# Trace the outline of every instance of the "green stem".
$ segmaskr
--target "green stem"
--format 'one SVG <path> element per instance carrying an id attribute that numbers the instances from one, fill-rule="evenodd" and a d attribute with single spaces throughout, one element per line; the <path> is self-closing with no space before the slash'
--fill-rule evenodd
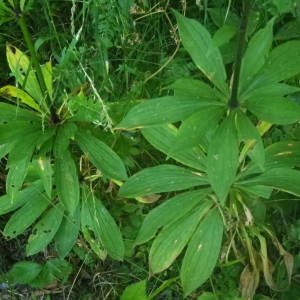
<path id="1" fill-rule="evenodd" d="M 229 109 L 233 110 L 239 106 L 238 95 L 239 81 L 240 77 L 240 73 L 242 61 L 245 46 L 247 29 L 249 13 L 250 12 L 251 4 L 250 5 L 251 0 L 244 0 L 243 4 L 244 4 L 243 14 L 242 17 L 239 34 L 238 47 L 236 56 L 235 67 L 233 77 L 232 87 L 231 91 L 231 95 L 228 105 L 229 103 Z"/>

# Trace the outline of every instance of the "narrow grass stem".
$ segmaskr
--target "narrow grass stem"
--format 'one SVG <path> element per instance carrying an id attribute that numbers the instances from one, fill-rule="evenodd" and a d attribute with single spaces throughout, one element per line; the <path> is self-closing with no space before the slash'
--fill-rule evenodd
<path id="1" fill-rule="evenodd" d="M 235 63 L 235 67 L 233 77 L 232 87 L 231 92 L 231 96 L 229 100 L 229 109 L 233 110 L 239 106 L 238 97 L 238 93 L 240 74 L 241 67 L 244 50 L 245 46 L 247 29 L 248 21 L 249 14 L 251 6 L 251 0 L 245 0 L 243 1 L 244 7 L 240 28 L 239 34 L 238 45 Z"/>

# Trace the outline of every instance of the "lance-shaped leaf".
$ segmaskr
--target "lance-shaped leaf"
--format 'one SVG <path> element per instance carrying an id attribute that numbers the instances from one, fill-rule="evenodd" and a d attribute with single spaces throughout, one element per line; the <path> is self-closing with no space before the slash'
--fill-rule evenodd
<path id="1" fill-rule="evenodd" d="M 188 97 L 189 96 L 167 96 L 159 98 L 152 99 L 139 104 L 132 108 L 125 117 L 115 128 L 122 129 L 143 128 L 143 127 L 163 124 L 176 122 L 182 120 L 183 120 L 202 108 L 214 105 L 219 106 L 223 104 L 219 102 L 211 100 Z"/>
<path id="2" fill-rule="evenodd" d="M 174 90 L 174 95 L 178 97 L 187 97 L 187 96 L 204 100 L 205 99 L 210 101 L 214 101 L 218 98 L 218 94 L 215 89 L 214 89 L 206 83 L 202 81 L 190 78 L 181 78 L 176 80 L 176 81 L 167 87 L 173 90 Z"/>
<path id="3" fill-rule="evenodd" d="M 55 181 L 57 189 L 57 193 L 64 206 L 68 212 L 72 215 L 79 203 L 80 195 L 80 189 L 76 165 L 69 151 L 63 151 L 60 155 L 55 157 L 55 164 L 54 169 Z"/>
<path id="4" fill-rule="evenodd" d="M 131 300 L 135 299 L 142 300 L 149 300 L 151 299 L 147 297 L 146 290 L 146 280 L 144 280 L 130 285 L 126 287 L 126 288 L 122 294 L 120 300 Z"/>
<path id="5" fill-rule="evenodd" d="M 299 65 L 300 63 L 300 41 L 295 40 L 293 41 L 289 41 L 285 43 L 278 46 L 272 50 L 266 63 L 262 70 L 255 79 L 251 85 L 252 86 L 262 86 L 268 83 L 273 83 L 285 80 L 290 78 L 300 73 Z"/>
<path id="6" fill-rule="evenodd" d="M 251 101 L 251 99 L 256 99 L 257 97 L 261 98 L 266 97 L 281 97 L 298 92 L 300 91 L 299 87 L 292 86 L 282 83 L 271 83 L 257 88 L 253 90 L 248 91 L 240 96 L 240 102 L 243 103 L 248 100 L 249 101 Z"/>
<path id="7" fill-rule="evenodd" d="M 187 189 L 191 187 L 203 185 L 207 185 L 207 178 L 202 173 L 194 172 L 184 168 L 178 166 L 170 165 L 160 165 L 155 167 L 151 167 L 143 170 L 130 177 L 120 189 L 120 196 L 130 198 L 138 197 L 152 194 L 157 193 L 165 192 L 176 191 Z"/>
<path id="8" fill-rule="evenodd" d="M 253 76 L 262 68 L 265 63 L 271 47 L 273 38 L 273 28 L 274 18 L 267 23 L 266 27 L 256 32 L 256 33 L 251 39 L 249 43 L 242 62 L 240 78 L 240 92 L 253 80 Z"/>
<path id="9" fill-rule="evenodd" d="M 283 97 L 269 97 L 258 97 L 250 99 L 245 102 L 245 106 L 254 114 L 260 119 L 268 122 L 274 124 L 280 125 L 284 125 L 291 124 L 299 120 L 300 120 L 300 105 L 299 105 L 292 101 Z"/>
<path id="10" fill-rule="evenodd" d="M 7 104 L 9 103 L 0 102 L 0 123 L 10 122 L 17 121 L 22 121 L 24 122 L 29 121 L 27 122 L 37 121 L 41 122 L 41 116 L 38 114 L 15 105 Z"/>
<path id="11" fill-rule="evenodd" d="M 265 161 L 265 153 L 263 144 L 262 139 L 257 129 L 249 119 L 243 112 L 239 111 L 236 118 L 239 140 L 245 143 L 243 150 L 241 154 L 243 155 L 247 153 L 254 163 L 258 165 L 261 170 L 263 170 Z"/>
<path id="12" fill-rule="evenodd" d="M 5 279 L 11 284 L 28 284 L 39 275 L 42 269 L 42 265 L 39 264 L 34 262 L 28 261 L 19 261 L 13 265 L 12 269 L 9 270 L 4 276 Z"/>
<path id="13" fill-rule="evenodd" d="M 164 270 L 169 267 L 182 251 L 184 247 L 185 247 L 200 221 L 208 211 L 212 204 L 211 201 L 206 201 L 197 207 L 191 212 L 179 219 L 165 227 L 162 230 L 155 239 L 151 247 L 149 257 L 150 269 L 152 273 L 158 273 Z"/>
<path id="14" fill-rule="evenodd" d="M 94 242 L 100 243 L 112 258 L 118 260 L 123 260 L 124 254 L 124 245 L 120 230 L 114 220 L 100 200 L 95 198 L 93 194 L 85 187 L 82 192 L 83 196 L 81 214 L 81 224 L 82 228 L 92 231 L 96 237 Z"/>
<path id="15" fill-rule="evenodd" d="M 63 258 L 70 252 L 74 245 L 77 239 L 79 233 L 80 227 L 80 206 L 79 204 L 73 215 L 64 216 L 62 220 L 61 224 L 54 238 L 57 251 L 59 255 L 59 257 Z"/>
<path id="16" fill-rule="evenodd" d="M 54 206 L 45 214 L 42 217 L 34 227 L 28 241 L 26 248 L 26 253 L 28 256 L 33 255 L 41 251 L 51 242 L 57 231 L 61 223 L 63 216 L 64 211 L 62 206 L 58 204 Z"/>
<path id="17" fill-rule="evenodd" d="M 53 183 L 53 171 L 50 158 L 43 156 L 45 157 L 39 157 L 39 159 L 35 161 L 37 168 L 38 173 L 43 183 L 45 191 L 48 197 L 51 198 Z"/>
<path id="18" fill-rule="evenodd" d="M 100 140 L 91 134 L 87 131 L 81 130 L 76 133 L 76 140 L 81 150 L 87 154 L 89 159 L 95 167 L 101 171 L 107 177 L 119 180 L 127 180 L 127 175 L 125 167 L 121 159 L 113 150 Z"/>
<path id="19" fill-rule="evenodd" d="M 215 45 L 211 38 L 210 34 L 205 27 L 195 20 L 187 18 L 175 11 L 173 11 L 175 15 L 178 24 L 180 37 L 184 47 L 188 52 L 192 58 L 197 67 L 205 74 L 207 78 L 211 81 L 226 95 L 228 94 L 228 88 L 226 84 L 226 73 L 221 54 L 219 50 Z"/>
<path id="20" fill-rule="evenodd" d="M 0 96 L 4 97 L 2 98 L 10 99 L 15 98 L 25 104 L 37 111 L 40 112 L 41 112 L 41 110 L 40 106 L 36 103 L 32 97 L 22 90 L 14 86 L 9 85 L 3 86 L 5 87 L 0 88 Z"/>
<path id="21" fill-rule="evenodd" d="M 185 120 L 183 121 L 181 126 L 180 126 L 175 144 L 173 147 L 172 152 L 175 153 L 179 150 L 188 149 L 196 146 L 200 144 L 208 131 L 213 130 L 216 128 L 221 117 L 225 111 L 225 107 L 216 107 L 213 106 L 211 107 L 204 108 L 198 112 L 195 113 Z"/>
<path id="22" fill-rule="evenodd" d="M 224 227 L 222 218 L 217 208 L 216 208 L 208 214 L 201 222 L 192 237 L 190 241 L 182 263 L 180 274 L 185 296 L 189 295 L 193 291 L 204 283 L 210 276 L 217 262 L 220 252 L 223 234 L 223 227 Z"/>
<path id="23" fill-rule="evenodd" d="M 178 150 L 172 153 L 172 149 L 176 141 L 176 137 L 178 133 L 178 129 L 174 125 L 170 124 L 160 125 L 151 127 L 143 128 L 141 131 L 146 140 L 157 149 L 164 153 L 168 156 L 185 165 L 196 169 L 201 171 L 205 170 L 204 153 L 199 149 L 201 148 L 193 149 Z"/>
<path id="24" fill-rule="evenodd" d="M 22 233 L 31 225 L 35 222 L 35 221 L 43 212 L 47 208 L 49 204 L 49 199 L 43 194 L 37 193 L 30 199 L 28 199 L 27 203 L 23 206 L 11 216 L 4 229 L 4 235 L 9 238 L 13 238 Z"/>
<path id="25" fill-rule="evenodd" d="M 141 244 L 145 242 L 154 237 L 157 231 L 162 227 L 172 222 L 174 222 L 185 215 L 190 211 L 198 204 L 202 203 L 207 195 L 210 191 L 210 189 L 202 189 L 195 191 L 191 191 L 180 194 L 167 200 L 163 203 L 152 210 L 147 214 L 144 220 L 135 242 L 136 245 Z"/>
<path id="26" fill-rule="evenodd" d="M 26 203 L 26 202 L 35 197 L 40 195 L 43 190 L 43 186 L 40 180 L 38 180 L 30 185 L 30 186 L 18 192 L 15 197 L 14 201 L 12 201 L 11 197 L 7 194 L 0 197 L 0 215 L 2 215 L 12 211 L 20 207 Z"/>
<path id="27" fill-rule="evenodd" d="M 43 93 L 42 93 L 37 79 L 34 70 L 31 70 L 32 66 L 28 57 L 20 50 L 16 47 L 8 43 L 7 43 L 6 47 L 6 51 L 7 59 L 9 66 L 18 83 L 22 86 L 24 86 L 25 91 L 34 99 L 39 102 L 38 104 L 43 101 Z"/>
<path id="28" fill-rule="evenodd" d="M 238 165 L 238 155 L 239 151 L 238 146 L 238 140 L 237 133 L 233 117 L 228 117 L 230 118 L 226 118 L 216 131 L 215 135 L 210 143 L 208 151 L 207 164 L 207 168 L 208 178 L 210 183 L 212 187 L 219 199 L 219 201 L 224 202 L 231 186 L 235 179 Z"/>
<path id="29" fill-rule="evenodd" d="M 259 185 L 268 186 L 273 188 L 279 190 L 295 195 L 299 197 L 300 195 L 300 184 L 299 186 L 300 171 L 292 169 L 281 167 L 283 168 L 274 168 L 266 170 L 263 174 L 259 175 L 250 179 L 239 182 L 239 184 L 244 185 Z"/>

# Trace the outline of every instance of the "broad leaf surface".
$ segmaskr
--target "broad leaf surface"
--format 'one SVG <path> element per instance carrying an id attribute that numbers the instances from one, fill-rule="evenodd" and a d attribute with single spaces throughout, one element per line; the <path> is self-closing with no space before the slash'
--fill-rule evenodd
<path id="1" fill-rule="evenodd" d="M 268 122 L 274 124 L 280 125 L 284 125 L 291 124 L 299 120 L 300 120 L 300 106 L 294 102 L 288 99 L 281 97 L 272 97 L 258 97 L 250 99 L 245 102 L 246 107 L 254 114 L 260 119 Z"/>
<path id="2" fill-rule="evenodd" d="M 88 158 L 96 168 L 97 168 L 107 177 L 119 180 L 127 180 L 127 175 L 125 167 L 121 159 L 113 150 L 100 140 L 91 134 L 87 131 L 81 130 L 76 133 L 76 140 L 78 144 L 82 151 L 88 154 Z"/>
<path id="3" fill-rule="evenodd" d="M 223 227 L 224 227 L 222 218 L 217 208 L 216 208 L 203 219 L 193 235 L 190 241 L 182 263 L 180 274 L 181 279 L 185 296 L 189 295 L 193 291 L 202 285 L 210 276 L 217 262 L 220 253 L 223 234 Z"/>
<path id="4" fill-rule="evenodd" d="M 40 180 L 38 180 L 19 192 L 15 195 L 15 199 L 12 201 L 11 197 L 7 194 L 0 197 L 0 215 L 2 215 L 10 212 L 22 206 L 28 201 L 33 198 L 37 197 L 41 197 L 41 193 L 43 190 L 43 186 Z"/>
<path id="5" fill-rule="evenodd" d="M 210 107 L 204 108 L 200 111 L 195 113 L 188 118 L 182 122 L 182 124 L 179 129 L 176 142 L 172 150 L 173 153 L 175 153 L 179 150 L 185 150 L 201 144 L 203 138 L 207 132 L 216 128 L 220 119 L 222 115 L 225 111 L 225 108 L 219 107 L 215 107 Z"/>
<path id="6" fill-rule="evenodd" d="M 12 269 L 8 270 L 10 271 L 4 275 L 7 281 L 11 284 L 28 284 L 34 279 L 38 276 L 42 269 L 42 265 L 39 264 L 35 262 L 27 261 L 19 261 L 13 265 Z"/>
<path id="7" fill-rule="evenodd" d="M 0 124 L 7 122 L 19 121 L 28 122 L 37 121 L 41 122 L 41 118 L 39 114 L 24 109 L 18 106 L 9 104 L 8 103 L 0 102 Z"/>
<path id="8" fill-rule="evenodd" d="M 231 116 L 223 121 L 215 133 L 213 138 L 209 145 L 207 161 L 207 169 L 208 179 L 213 189 L 218 197 L 220 202 L 224 202 L 231 186 L 235 179 L 238 165 L 238 156 L 239 152 L 238 143 L 238 138 L 234 120 Z"/>
<path id="9" fill-rule="evenodd" d="M 34 227 L 30 236 L 29 237 L 28 242 L 26 248 L 26 253 L 28 256 L 33 255 L 41 251 L 51 242 L 57 231 L 60 226 L 63 216 L 63 208 L 59 205 L 54 205 L 50 210 L 46 212 Z"/>
<path id="10" fill-rule="evenodd" d="M 63 204 L 67 211 L 71 214 L 73 214 L 75 210 L 79 203 L 80 195 L 80 189 L 77 171 L 77 167 L 69 151 L 65 151 L 55 158 L 54 176 L 55 175 L 56 190 L 60 200 Z"/>
<path id="11" fill-rule="evenodd" d="M 264 66 L 251 83 L 247 89 L 248 90 L 252 90 L 259 87 L 262 87 L 268 84 L 273 83 L 279 82 L 290 78 L 300 73 L 299 65 L 300 63 L 300 41 L 296 40 L 292 41 L 289 41 L 285 43 L 278 46 L 272 50 Z"/>
<path id="12" fill-rule="evenodd" d="M 99 199 L 97 199 L 85 188 L 83 191 L 83 196 L 81 214 L 81 226 L 86 229 L 93 231 L 95 236 L 99 243 L 101 243 L 104 248 L 113 259 L 119 260 L 123 260 L 124 254 L 124 245 L 121 233 L 115 221 L 104 206 Z"/>
<path id="13" fill-rule="evenodd" d="M 141 244 L 145 242 L 154 237 L 157 231 L 162 227 L 172 222 L 174 222 L 185 215 L 194 208 L 197 204 L 201 204 L 206 196 L 210 191 L 209 189 L 202 189 L 204 190 L 191 191 L 179 194 L 174 197 L 170 198 L 160 205 L 156 207 L 147 214 L 144 220 L 135 242 L 136 245 Z"/>
<path id="14" fill-rule="evenodd" d="M 57 251 L 59 255 L 59 257 L 63 258 L 70 252 L 76 241 L 79 233 L 80 227 L 80 209 L 79 204 L 73 215 L 64 216 L 62 220 L 61 224 L 54 238 Z"/>
<path id="15" fill-rule="evenodd" d="M 126 288 L 122 294 L 120 300 L 134 300 L 132 299 L 141 300 L 147 300 L 149 299 L 146 294 L 146 280 L 144 280 L 130 285 L 126 287 Z"/>
<path id="16" fill-rule="evenodd" d="M 156 193 L 176 191 L 187 189 L 195 186 L 206 185 L 207 183 L 207 178 L 201 173 L 193 172 L 187 169 L 178 166 L 172 165 L 162 165 L 145 169 L 135 174 L 126 181 L 124 185 L 120 189 L 120 196 L 123 197 L 131 198 L 148 195 Z"/>
<path id="17" fill-rule="evenodd" d="M 238 132 L 239 140 L 244 142 L 245 144 L 249 143 L 253 143 L 253 145 L 249 148 L 251 149 L 246 149 L 248 155 L 249 155 L 253 162 L 257 164 L 261 170 L 263 170 L 265 161 L 265 154 L 263 142 L 261 137 L 257 129 L 249 119 L 243 112 L 239 111 L 237 114 L 237 120 L 236 118 Z"/>
<path id="18" fill-rule="evenodd" d="M 31 199 L 28 199 L 24 206 L 23 206 L 11 216 L 4 229 L 4 235 L 8 238 L 13 238 L 22 233 L 31 225 L 35 222 L 35 221 L 43 212 L 47 208 L 49 204 L 49 199 L 43 194 L 36 193 Z"/>
<path id="19" fill-rule="evenodd" d="M 229 92 L 226 84 L 226 73 L 221 54 L 219 50 L 215 45 L 209 33 L 205 27 L 195 20 L 191 19 L 185 17 L 173 10 L 178 24 L 180 37 L 184 47 L 188 52 L 192 58 L 197 67 L 205 74 L 207 78 L 215 84 L 225 95 Z"/>
<path id="20" fill-rule="evenodd" d="M 155 239 L 152 245 L 150 250 L 149 259 L 150 269 L 153 274 L 161 272 L 169 267 L 182 251 L 184 247 L 185 247 L 200 221 L 204 216 L 212 205 L 211 201 L 205 201 L 197 207 L 191 212 L 185 215 L 181 218 L 175 221 L 164 227 Z"/>
<path id="21" fill-rule="evenodd" d="M 141 130 L 143 135 L 149 143 L 157 149 L 164 153 L 168 156 L 185 165 L 196 169 L 202 171 L 206 169 L 204 160 L 205 158 L 203 152 L 199 149 L 188 149 L 182 150 L 172 151 L 173 146 L 174 146 L 176 141 L 176 137 L 178 133 L 178 129 L 171 124 L 162 125 L 145 128 Z"/>
<path id="22" fill-rule="evenodd" d="M 252 178 L 238 183 L 244 185 L 262 185 L 266 186 L 295 195 L 299 197 L 300 195 L 300 184 L 299 186 L 300 171 L 292 169 L 286 168 L 274 168 L 266 170 L 263 174 Z"/>
<path id="23" fill-rule="evenodd" d="M 186 96 L 167 96 L 159 98 L 151 99 L 139 104 L 132 108 L 124 118 L 115 128 L 121 129 L 125 129 L 142 128 L 148 126 L 158 125 L 163 124 L 176 122 L 184 119 L 188 117 L 195 112 L 209 106 L 215 105 L 219 106 L 223 104 L 218 101 L 209 100 L 205 97 L 202 99 Z"/>
<path id="24" fill-rule="evenodd" d="M 273 36 L 273 27 L 274 19 L 272 19 L 267 23 L 266 27 L 256 32 L 254 36 L 251 39 L 249 43 L 246 51 L 243 58 L 242 63 L 240 78 L 240 92 L 251 82 L 253 78 L 264 65 L 268 56 L 272 44 Z"/>

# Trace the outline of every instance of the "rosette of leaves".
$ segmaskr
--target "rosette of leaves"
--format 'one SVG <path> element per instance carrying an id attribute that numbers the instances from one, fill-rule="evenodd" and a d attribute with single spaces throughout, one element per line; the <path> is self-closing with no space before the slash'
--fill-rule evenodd
<path id="1" fill-rule="evenodd" d="M 53 241 L 59 257 L 63 258 L 69 253 L 77 239 L 80 231 L 97 255 L 103 259 L 108 255 L 117 260 L 122 260 L 124 255 L 124 245 L 120 231 L 116 223 L 99 198 L 95 197 L 91 187 L 84 183 L 79 179 L 81 171 L 79 162 L 89 164 L 93 174 L 97 168 L 98 176 L 121 181 L 127 178 L 126 169 L 120 157 L 105 143 L 93 133 L 94 126 L 90 126 L 93 122 L 101 117 L 101 105 L 84 96 L 82 92 L 72 96 L 68 95 L 61 97 L 54 96 L 54 91 L 52 73 L 52 63 L 48 62 L 41 66 L 36 64 L 23 52 L 11 44 L 7 44 L 7 60 L 11 71 L 16 80 L 17 86 L 9 85 L 2 87 L 0 91 L 0 158 L 7 157 L 6 194 L 0 197 L 0 214 L 12 213 L 2 233 L 8 238 L 13 238 L 25 232 L 30 233 L 26 249 L 27 256 L 35 254 L 45 249 L 48 244 Z M 98 126 L 97 131 L 101 131 Z"/>
<path id="2" fill-rule="evenodd" d="M 131 177 L 120 189 L 120 196 L 131 198 L 157 193 L 182 191 L 155 208 L 146 217 L 134 244 L 139 245 L 154 238 L 150 251 L 149 260 L 151 274 L 160 272 L 168 268 L 186 248 L 181 265 L 180 276 L 185 296 L 199 287 L 209 278 L 218 262 L 225 230 L 226 236 L 222 257 L 229 259 L 232 252 L 246 265 L 241 277 L 242 296 L 251 299 L 259 283 L 260 272 L 268 284 L 272 289 L 281 289 L 273 282 L 271 262 L 267 250 L 272 246 L 268 242 L 272 241 L 283 258 L 289 281 L 292 274 L 293 258 L 281 245 L 272 230 L 264 223 L 268 201 L 272 196 L 272 191 L 282 191 L 299 197 L 300 193 L 299 184 L 300 172 L 294 167 L 299 166 L 299 142 L 281 142 L 273 144 L 265 149 L 262 137 L 273 125 L 281 125 L 292 124 L 300 120 L 300 106 L 288 97 L 299 90 L 299 87 L 288 85 L 284 81 L 300 73 L 300 41 L 290 41 L 272 48 L 274 19 L 270 20 L 265 27 L 253 34 L 244 53 L 234 66 L 233 79 L 229 78 L 219 50 L 216 46 L 214 37 L 220 38 L 221 31 L 212 38 L 209 32 L 198 22 L 174 12 L 177 20 L 180 36 L 183 46 L 204 76 L 200 79 L 181 78 L 169 87 L 174 90 L 174 95 L 149 100 L 134 106 L 117 126 L 118 130 L 140 129 L 145 138 L 156 148 L 175 160 L 181 165 L 164 164 L 142 170 Z"/>

